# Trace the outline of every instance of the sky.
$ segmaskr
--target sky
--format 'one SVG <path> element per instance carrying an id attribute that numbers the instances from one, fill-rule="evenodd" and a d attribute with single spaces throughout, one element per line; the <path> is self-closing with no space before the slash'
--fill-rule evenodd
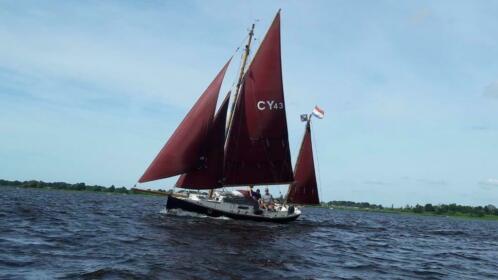
<path id="1" fill-rule="evenodd" d="M 292 159 L 296 158 L 304 127 L 299 120 L 299 114 L 309 112 L 316 104 L 325 110 L 325 118 L 313 122 L 313 138 L 321 200 L 352 200 L 390 205 L 455 203 L 473 205 L 498 204 L 498 22 L 496 1 L 175 1 L 2 1 L 0 5 L 0 178 L 12 180 L 36 180 L 123 186 L 133 186 L 198 97 L 231 55 L 235 56 L 222 88 L 225 93 L 234 83 L 241 54 L 235 50 L 241 46 L 251 23 L 256 23 L 255 46 L 262 39 L 277 10 L 281 9 L 283 75 Z M 174 184 L 175 178 L 140 185 L 146 188 L 168 188 Z M 286 186 L 273 187 L 274 194 L 285 193 Z"/>

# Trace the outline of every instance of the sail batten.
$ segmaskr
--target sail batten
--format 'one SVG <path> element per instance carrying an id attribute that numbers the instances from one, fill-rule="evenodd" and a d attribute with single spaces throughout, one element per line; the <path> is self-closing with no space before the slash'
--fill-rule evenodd
<path id="1" fill-rule="evenodd" d="M 208 133 L 213 122 L 214 114 L 219 93 L 224 76 L 231 59 L 225 65 L 187 114 L 183 120 L 152 162 L 148 168 L 139 180 L 141 183 L 165 178 L 185 173 L 195 169 L 202 162 L 204 155 L 206 142 L 208 141 Z"/>
<path id="2" fill-rule="evenodd" d="M 231 123 L 226 143 L 223 184 L 229 186 L 240 185 L 283 184 L 293 182 L 293 177 L 290 154 L 282 77 L 280 33 L 280 13 L 278 13 L 268 31 L 244 76 Z"/>
<path id="3" fill-rule="evenodd" d="M 310 122 L 308 121 L 306 125 L 306 128 L 295 167 L 295 171 L 294 175 L 295 181 L 289 186 L 289 190 L 287 196 L 287 203 L 306 205 L 316 205 L 320 203 L 319 198 L 317 185 L 314 165 L 312 144 L 311 139 L 311 133 Z"/>

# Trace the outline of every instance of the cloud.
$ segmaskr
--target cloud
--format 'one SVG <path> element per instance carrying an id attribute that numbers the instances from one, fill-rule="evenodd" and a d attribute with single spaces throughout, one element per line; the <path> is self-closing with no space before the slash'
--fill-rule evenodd
<path id="1" fill-rule="evenodd" d="M 441 180 L 427 179 L 419 178 L 415 180 L 417 181 L 417 182 L 429 185 L 446 185 L 448 184 L 445 180 Z"/>
<path id="2" fill-rule="evenodd" d="M 483 94 L 483 96 L 493 98 L 498 98 L 498 80 L 491 83 L 487 86 L 485 88 Z"/>
<path id="3" fill-rule="evenodd" d="M 479 182 L 480 185 L 489 186 L 497 186 L 498 188 L 498 179 L 494 178 L 489 178 L 487 179 Z"/>
<path id="4" fill-rule="evenodd" d="M 364 184 L 373 185 L 389 185 L 390 183 L 385 181 L 377 180 L 368 180 L 364 181 Z"/>
<path id="5" fill-rule="evenodd" d="M 474 126 L 470 126 L 470 130 L 479 131 L 484 131 L 491 130 L 491 127 L 483 125 L 472 125 Z"/>
<path id="6" fill-rule="evenodd" d="M 411 22 L 417 25 L 422 24 L 426 22 L 433 16 L 431 11 L 425 8 L 424 9 L 420 9 L 416 11 L 416 13 L 412 16 L 410 18 Z"/>
<path id="7" fill-rule="evenodd" d="M 405 181 L 414 182 L 421 184 L 428 185 L 448 185 L 448 183 L 446 180 L 438 179 L 417 178 L 414 178 L 407 176 L 403 176 L 401 179 Z"/>
<path id="8" fill-rule="evenodd" d="M 111 98 L 117 97 L 142 99 L 147 98 L 179 108 L 184 108 L 193 103 L 209 83 L 228 56 L 232 48 L 211 41 L 203 42 L 203 50 L 211 55 L 202 63 L 198 63 L 202 54 L 197 51 L 195 41 L 197 37 L 189 32 L 175 32 L 182 26 L 186 29 L 190 28 L 181 17 L 166 9 L 159 11 L 145 9 L 137 12 L 134 6 L 126 5 L 99 6 L 95 13 L 91 11 L 92 5 L 82 4 L 76 8 L 63 6 L 53 9 L 42 7 L 29 7 L 23 12 L 9 10 L 0 16 L 0 36 L 2 40 L 0 47 L 0 71 L 11 73 L 4 78 L 3 85 L 15 85 L 36 98 L 52 101 L 77 96 L 83 98 L 111 94 Z M 82 87 L 88 89 L 75 92 Z M 175 34 L 173 39 L 167 34 Z"/>

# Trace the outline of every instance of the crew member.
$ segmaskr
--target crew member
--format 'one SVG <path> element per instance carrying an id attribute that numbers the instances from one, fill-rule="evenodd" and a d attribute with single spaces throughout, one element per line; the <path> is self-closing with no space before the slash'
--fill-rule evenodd
<path id="1" fill-rule="evenodd" d="M 274 204 L 272 195 L 269 192 L 268 188 L 265 188 L 265 193 L 262 197 L 263 207 L 269 210 L 274 210 Z"/>

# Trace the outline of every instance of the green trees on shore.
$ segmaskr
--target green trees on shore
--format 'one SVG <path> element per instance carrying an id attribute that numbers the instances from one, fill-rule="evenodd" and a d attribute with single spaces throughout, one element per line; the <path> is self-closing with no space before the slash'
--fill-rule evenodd
<path id="1" fill-rule="evenodd" d="M 116 193 L 129 194 L 133 193 L 133 191 L 128 189 L 123 186 L 118 188 L 113 185 L 111 187 L 107 187 L 96 185 L 86 185 L 85 183 L 81 183 L 71 184 L 63 182 L 46 182 L 34 180 L 26 181 L 14 181 L 4 180 L 0 179 L 0 186 L 7 186 L 29 188 L 40 188 L 59 189 L 64 190 L 83 191 L 106 192 Z"/>
<path id="2" fill-rule="evenodd" d="M 371 204 L 367 202 L 362 202 L 344 201 L 331 201 L 325 204 L 329 205 L 327 206 L 336 207 L 347 207 L 352 208 L 371 209 L 381 209 L 385 208 L 381 205 Z"/>
<path id="3" fill-rule="evenodd" d="M 399 212 L 404 212 L 422 214 L 445 215 L 460 216 L 482 217 L 489 215 L 498 216 L 498 209 L 492 205 L 474 207 L 455 204 L 441 204 L 437 205 L 427 204 L 423 205 L 417 204 L 415 206 L 407 205 L 404 207 L 399 208 L 389 207 L 384 207 L 381 205 L 371 204 L 367 202 L 337 201 L 330 201 L 323 206 L 339 208 L 351 208 L 371 210 L 377 210 Z"/>
<path id="4" fill-rule="evenodd" d="M 373 204 L 366 202 L 340 201 L 330 201 L 328 202 L 322 202 L 322 206 L 327 207 L 356 209 L 389 212 L 401 212 L 422 214 L 435 215 L 468 216 L 473 217 L 498 216 L 498 210 L 494 205 L 480 206 L 469 206 L 454 204 L 441 204 L 437 205 L 427 204 L 423 205 L 417 204 L 414 206 L 408 205 L 399 208 L 389 207 L 384 207 L 381 205 Z M 117 187 L 113 185 L 107 187 L 96 185 L 87 185 L 84 183 L 71 184 L 63 182 L 46 182 L 34 180 L 26 181 L 12 181 L 0 179 L 0 187 L 4 186 L 28 188 L 42 188 L 81 191 L 106 192 L 112 193 L 131 194 L 137 193 L 124 187 Z M 158 192 L 167 192 L 164 190 L 158 190 Z"/>

